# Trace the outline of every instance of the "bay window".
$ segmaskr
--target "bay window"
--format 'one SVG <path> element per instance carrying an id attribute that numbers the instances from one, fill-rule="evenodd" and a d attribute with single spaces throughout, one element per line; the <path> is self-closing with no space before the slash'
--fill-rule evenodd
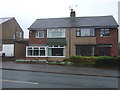
<path id="1" fill-rule="evenodd" d="M 41 47 L 37 46 L 39 47 L 35 46 L 30 46 L 26 47 L 26 56 L 46 56 L 45 52 L 46 54 L 46 47 Z"/>
<path id="2" fill-rule="evenodd" d="M 65 47 L 63 46 L 27 46 L 26 49 L 26 57 L 48 57 L 46 56 L 51 57 L 64 57 L 65 55 Z"/>
<path id="3" fill-rule="evenodd" d="M 63 46 L 51 46 L 53 47 L 48 47 L 48 56 L 65 56 L 65 47 Z"/>

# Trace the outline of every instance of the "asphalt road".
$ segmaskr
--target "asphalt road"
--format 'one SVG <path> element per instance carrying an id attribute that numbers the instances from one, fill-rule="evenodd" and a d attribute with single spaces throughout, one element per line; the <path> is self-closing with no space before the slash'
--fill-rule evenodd
<path id="1" fill-rule="evenodd" d="M 106 77 L 89 76 L 76 75 L 60 74 L 46 73 L 36 72 L 20 71 L 6 70 L 2 70 L 2 87 L 5 88 L 118 88 L 118 78 Z"/>

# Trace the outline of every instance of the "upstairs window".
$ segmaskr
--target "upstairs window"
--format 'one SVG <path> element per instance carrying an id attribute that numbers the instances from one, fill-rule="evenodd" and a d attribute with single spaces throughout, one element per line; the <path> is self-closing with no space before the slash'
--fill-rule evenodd
<path id="1" fill-rule="evenodd" d="M 65 37 L 65 29 L 48 29 L 47 32 L 47 37 L 50 38 L 58 38 Z"/>
<path id="2" fill-rule="evenodd" d="M 77 37 L 88 36 L 94 36 L 94 28 L 78 28 L 80 29 L 76 29 L 76 35 Z"/>
<path id="3" fill-rule="evenodd" d="M 23 35 L 21 31 L 20 33 L 20 37 L 22 40 Z"/>
<path id="4" fill-rule="evenodd" d="M 15 39 L 15 34 L 13 34 L 13 39 Z"/>
<path id="5" fill-rule="evenodd" d="M 110 36 L 110 30 L 108 29 L 101 29 L 100 31 L 100 35 L 101 37 Z"/>
<path id="6" fill-rule="evenodd" d="M 16 31 L 16 37 L 18 37 L 18 31 Z"/>
<path id="7" fill-rule="evenodd" d="M 44 38 L 44 31 L 42 31 L 38 30 L 37 32 L 36 30 L 36 38 Z"/>

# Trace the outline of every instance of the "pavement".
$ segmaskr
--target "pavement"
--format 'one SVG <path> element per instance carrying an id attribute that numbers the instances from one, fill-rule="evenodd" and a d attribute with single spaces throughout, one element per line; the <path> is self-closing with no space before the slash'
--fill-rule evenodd
<path id="1" fill-rule="evenodd" d="M 80 67 L 70 66 L 60 65 L 56 65 L 40 64 L 27 64 L 23 63 L 9 62 L 2 62 L 2 69 L 7 70 L 11 70 L 24 71 L 39 72 L 49 73 L 64 74 L 79 75 L 93 76 L 106 77 L 111 77 L 118 78 L 120 77 L 118 73 L 118 70 L 116 69 L 109 69 L 101 68 L 85 67 Z"/>

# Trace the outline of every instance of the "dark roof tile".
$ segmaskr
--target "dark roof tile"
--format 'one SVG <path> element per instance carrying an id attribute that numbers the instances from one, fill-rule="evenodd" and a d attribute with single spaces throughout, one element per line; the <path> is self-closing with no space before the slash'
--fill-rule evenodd
<path id="1" fill-rule="evenodd" d="M 114 16 L 96 16 L 92 17 L 76 17 L 60 18 L 56 18 L 42 19 L 38 19 L 27 29 L 32 30 L 38 30 L 42 29 L 57 28 L 65 28 L 80 27 L 109 27 L 114 28 L 118 27 L 118 25 L 114 18 L 112 17 Z"/>

